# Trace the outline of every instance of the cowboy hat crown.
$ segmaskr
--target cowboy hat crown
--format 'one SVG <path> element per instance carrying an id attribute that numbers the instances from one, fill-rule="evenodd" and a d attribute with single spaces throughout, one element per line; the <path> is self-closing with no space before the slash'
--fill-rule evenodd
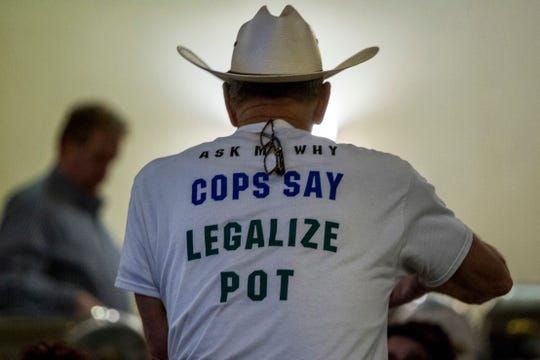
<path id="1" fill-rule="evenodd" d="M 256 82 L 294 82 L 311 80 L 319 78 L 325 79 L 347 68 L 357 65 L 370 59 L 378 53 L 378 47 L 367 48 L 350 57 L 332 70 L 323 71 L 321 58 L 317 40 L 309 25 L 291 5 L 287 5 L 278 17 L 271 15 L 266 6 L 262 7 L 251 20 L 242 25 L 237 36 L 233 51 L 230 70 L 226 72 L 215 71 L 190 50 L 182 46 L 177 47 L 179 54 L 195 65 L 225 81 L 234 80 Z"/>

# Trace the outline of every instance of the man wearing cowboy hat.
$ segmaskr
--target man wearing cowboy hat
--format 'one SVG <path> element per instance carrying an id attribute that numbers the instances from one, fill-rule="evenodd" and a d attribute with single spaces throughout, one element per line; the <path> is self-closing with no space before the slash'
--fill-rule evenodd
<path id="1" fill-rule="evenodd" d="M 412 300 L 428 291 L 439 291 L 469 302 L 481 302 L 507 292 L 513 284 L 504 261 L 497 251 L 478 239 L 436 196 L 433 189 L 408 163 L 392 155 L 343 144 L 309 134 L 313 124 L 322 122 L 331 89 L 325 79 L 373 57 L 379 48 L 366 48 L 331 70 L 323 70 L 317 42 L 309 26 L 293 7 L 287 6 L 277 18 L 264 7 L 238 31 L 229 72 L 214 71 L 190 50 L 178 46 L 179 53 L 190 62 L 224 81 L 223 90 L 230 121 L 237 129 L 235 134 L 193 147 L 177 155 L 151 161 L 137 176 L 133 187 L 122 259 L 116 285 L 135 293 L 151 353 L 157 358 L 198 359 L 381 359 L 387 356 L 385 331 L 388 307 Z"/>

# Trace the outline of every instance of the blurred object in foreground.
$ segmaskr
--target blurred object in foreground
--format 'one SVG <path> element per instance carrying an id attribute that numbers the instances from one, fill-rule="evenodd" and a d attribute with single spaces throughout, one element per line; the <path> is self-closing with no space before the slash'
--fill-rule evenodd
<path id="1" fill-rule="evenodd" d="M 498 300 L 490 311 L 486 314 L 483 329 L 483 336 L 487 344 L 487 354 L 485 354 L 485 359 L 497 360 L 503 360 L 518 359 L 522 360 L 531 359 L 540 359 L 540 285 L 524 284 L 516 284 L 511 292 Z"/>
<path id="2" fill-rule="evenodd" d="M 466 315 L 454 305 L 459 301 L 444 295 L 432 293 L 408 304 L 398 307 L 392 314 L 391 319 L 391 323 L 412 321 L 429 322 L 439 325 L 448 335 L 456 351 L 456 359 L 461 360 L 475 360 L 478 352 L 477 337 Z"/>
<path id="3" fill-rule="evenodd" d="M 89 356 L 85 353 L 67 345 L 62 342 L 57 342 L 51 343 L 43 342 L 25 349 L 21 357 L 21 360 L 48 360 L 52 359 L 61 360 L 91 360 Z"/>
<path id="4" fill-rule="evenodd" d="M 42 344 L 58 344 L 62 343 L 88 354 L 94 360 L 149 360 L 140 320 L 137 316 L 112 309 L 98 306 L 93 308 L 91 317 L 87 318 L 43 317 L 29 317 L 0 315 L 0 359 L 18 359 L 27 350 Z"/>
<path id="5" fill-rule="evenodd" d="M 405 360 L 409 359 L 422 360 L 456 360 L 456 350 L 451 339 L 443 328 L 434 322 L 412 320 L 406 322 L 390 324 L 388 328 L 388 358 L 392 360 Z"/>
<path id="6" fill-rule="evenodd" d="M 67 342 L 78 348 L 91 354 L 93 359 L 108 360 L 122 359 L 129 360 L 144 360 L 148 359 L 144 337 L 142 334 L 142 327 L 140 319 L 130 314 L 121 313 L 116 310 L 103 307 L 94 307 L 92 310 L 92 317 L 76 325 L 67 333 L 65 338 Z"/>

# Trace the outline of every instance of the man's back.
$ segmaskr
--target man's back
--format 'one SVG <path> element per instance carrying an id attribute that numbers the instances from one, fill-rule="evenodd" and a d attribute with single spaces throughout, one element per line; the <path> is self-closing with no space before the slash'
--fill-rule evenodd
<path id="1" fill-rule="evenodd" d="M 322 123 L 331 93 L 327 78 L 370 59 L 378 53 L 378 47 L 364 48 L 331 70 L 323 70 L 318 42 L 309 25 L 290 4 L 276 17 L 264 5 L 251 20 L 241 26 L 234 45 L 229 72 L 212 69 L 191 50 L 178 45 L 179 54 L 194 65 L 221 79 L 229 122 L 238 129 L 234 135 L 192 148 L 181 154 L 152 162 L 138 176 L 133 187 L 124 248 L 116 285 L 134 292 L 150 352 L 154 358 L 284 358 L 301 359 L 386 358 L 386 308 L 407 302 L 430 291 L 438 291 L 471 302 L 481 302 L 508 292 L 513 284 L 503 257 L 492 247 L 482 242 L 445 207 L 429 184 L 399 158 L 310 136 L 312 126 Z"/>
<path id="2" fill-rule="evenodd" d="M 393 156 L 333 142 L 293 128 L 284 121 L 275 120 L 275 133 L 283 147 L 286 171 L 283 176 L 266 174 L 263 168 L 264 155 L 259 140 L 264 123 L 242 126 L 234 135 L 195 147 L 178 155 L 151 162 L 137 177 L 133 190 L 123 259 L 117 284 L 140 294 L 163 299 L 169 321 L 169 357 L 174 358 L 288 358 L 303 359 L 382 358 L 386 356 L 385 328 L 389 296 L 395 284 L 409 267 L 422 272 L 426 281 L 435 286 L 447 281 L 467 252 L 473 234 L 434 196 L 431 188 L 403 161 Z M 438 213 L 436 226 L 428 219 L 419 224 L 423 212 Z M 432 232 L 442 224 L 449 230 L 432 237 Z M 443 260 L 437 256 L 440 251 L 447 252 Z M 461 238 L 454 238 L 457 230 Z"/>

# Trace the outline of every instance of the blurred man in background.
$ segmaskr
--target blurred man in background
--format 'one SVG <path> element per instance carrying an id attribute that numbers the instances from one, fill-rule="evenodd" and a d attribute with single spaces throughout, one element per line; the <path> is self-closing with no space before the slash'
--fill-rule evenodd
<path id="1" fill-rule="evenodd" d="M 72 108 L 59 134 L 57 153 L 54 166 L 45 176 L 15 192 L 8 200 L 0 227 L 0 313 L 31 315 L 49 315 L 84 316 L 89 314 L 92 306 L 99 305 L 125 310 L 129 310 L 128 294 L 112 286 L 119 260 L 119 251 L 99 217 L 102 202 L 98 196 L 98 190 L 118 152 L 127 130 L 126 124 L 117 114 L 100 104 L 83 104 Z"/>

